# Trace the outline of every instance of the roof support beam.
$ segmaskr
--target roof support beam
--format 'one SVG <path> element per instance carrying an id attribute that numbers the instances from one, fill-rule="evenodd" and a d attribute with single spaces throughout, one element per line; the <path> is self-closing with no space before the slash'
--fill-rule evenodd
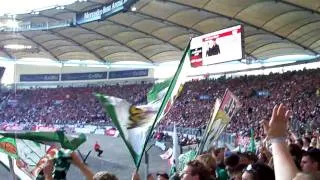
<path id="1" fill-rule="evenodd" d="M 315 13 L 319 15 L 320 15 L 320 12 L 316 10 L 319 8 L 319 7 L 314 10 L 315 9 L 311 9 L 307 7 L 305 7 L 294 3 L 288 2 L 290 1 L 279 0 L 275 0 L 275 2 L 280 2 L 284 4 L 290 5 L 304 10 L 306 11 L 310 11 L 311 13 Z"/>
<path id="2" fill-rule="evenodd" d="M 66 39 L 72 43 L 80 47 L 97 58 L 98 60 L 102 62 L 106 62 L 103 57 L 98 54 L 95 52 L 89 49 L 88 47 L 84 46 L 71 38 L 64 35 L 58 32 L 53 31 L 49 30 L 47 31 L 49 32 L 65 39 Z"/>
<path id="3" fill-rule="evenodd" d="M 265 50 L 257 53 L 257 55 L 260 54 L 262 54 L 270 51 L 279 50 L 279 48 L 270 48 L 272 49 Z M 294 50 L 298 50 L 296 48 L 292 47 L 282 47 L 282 49 L 287 49 L 288 50 L 289 49 Z"/>
<path id="4" fill-rule="evenodd" d="M 311 46 L 320 41 L 320 39 L 318 39 L 310 43 L 310 47 Z M 320 54 L 320 53 L 319 52 L 319 54 Z"/>
<path id="5" fill-rule="evenodd" d="M 255 2 L 239 10 L 233 17 L 236 17 L 241 13 L 247 9 L 252 7 L 262 2 L 260 1 L 256 1 L 258 2 Z"/>
<path id="6" fill-rule="evenodd" d="M 271 44 L 276 44 L 285 43 L 283 42 L 269 42 L 264 44 L 263 44 L 253 49 L 250 53 L 253 53 L 261 48 L 262 48 Z"/>
<path id="7" fill-rule="evenodd" d="M 152 63 L 154 63 L 153 61 L 148 58 L 148 57 L 132 48 L 129 46 L 111 37 L 96 31 L 89 28 L 87 28 L 81 25 L 78 25 L 80 26 L 76 26 L 78 27 L 86 30 L 90 32 L 95 33 L 105 38 L 106 39 L 110 39 L 116 42 L 121 45 L 126 47 L 135 53 L 139 54 L 141 56 Z"/>
<path id="8" fill-rule="evenodd" d="M 263 27 L 267 24 L 279 17 L 283 15 L 295 12 L 299 12 L 299 11 L 303 12 L 303 10 L 300 10 L 294 9 L 292 10 L 283 12 L 275 16 L 274 16 L 268 20 L 264 22 L 261 26 L 262 27 Z"/>
<path id="9" fill-rule="evenodd" d="M 260 27 L 251 23 L 245 21 L 238 18 L 232 17 L 225 15 L 222 14 L 217 12 L 211 11 L 205 9 L 201 9 L 201 11 L 202 11 L 213 14 L 218 15 L 222 17 L 229 19 L 233 20 L 232 19 L 236 21 L 255 28 L 258 30 L 260 29 L 266 32 L 274 35 L 282 39 L 286 39 L 288 41 L 301 47 L 306 50 L 310 51 L 311 52 L 315 55 L 318 54 L 316 51 L 295 41 L 286 37 L 281 35 L 274 32 L 272 32 L 268 30 L 263 27 Z M 190 8 L 198 8 L 196 7 L 191 5 L 185 4 L 178 2 L 176 2 L 171 0 L 167 0 L 165 1 L 174 4 L 176 4 L 182 6 L 184 6 Z"/>
<path id="10" fill-rule="evenodd" d="M 150 57 L 153 57 L 158 55 L 162 53 L 166 53 L 164 52 L 158 52 L 154 54 Z M 168 52 L 176 52 L 174 51 L 165 51 Z"/>
<path id="11" fill-rule="evenodd" d="M 316 32 L 320 32 L 320 27 L 315 29 L 314 29 L 310 31 L 306 32 L 301 35 L 297 37 L 296 36 L 296 40 L 297 40 L 303 37 L 305 35 L 303 34 L 308 34 Z M 319 41 L 320 39 L 320 38 L 318 39 Z M 311 38 L 313 38 L 312 36 Z M 309 38 L 308 37 L 308 39 L 309 39 Z"/>
<path id="12" fill-rule="evenodd" d="M 319 23 L 320 21 L 320 20 L 316 20 L 306 23 L 303 24 L 298 27 L 287 34 L 286 37 L 288 37 L 297 31 L 306 26 L 310 24 Z"/>
<path id="13" fill-rule="evenodd" d="M 167 19 L 162 19 L 151 15 L 136 11 L 136 12 L 133 13 L 135 14 L 139 14 L 145 17 L 147 17 L 152 20 L 156 20 L 163 23 L 163 22 L 167 22 L 183 29 L 186 29 L 189 33 L 193 33 L 197 36 L 199 36 L 203 34 L 204 34 L 204 33 L 197 30 L 193 28 L 189 28 L 189 27 L 174 23 L 175 22 L 170 21 Z M 256 59 L 258 59 L 258 58 L 246 52 L 245 54 L 248 56 L 250 56 Z M 188 31 L 190 30 L 191 32 Z"/>
<path id="14" fill-rule="evenodd" d="M 44 50 L 49 54 L 57 61 L 61 61 L 56 55 L 51 52 L 51 51 L 41 44 L 35 41 L 31 38 L 30 38 L 22 33 L 19 34 L 22 36 L 26 39 L 32 42 Z"/>
<path id="15" fill-rule="evenodd" d="M 123 24 L 107 19 L 105 20 L 108 21 L 114 24 L 124 27 L 129 28 L 140 33 L 150 36 L 150 37 L 158 40 L 162 42 L 162 43 L 166 43 L 175 48 L 179 50 L 181 50 L 183 49 L 177 46 L 172 43 L 168 42 L 170 41 L 165 41 L 154 35 L 150 33 L 145 32 L 131 26 L 127 26 Z"/>

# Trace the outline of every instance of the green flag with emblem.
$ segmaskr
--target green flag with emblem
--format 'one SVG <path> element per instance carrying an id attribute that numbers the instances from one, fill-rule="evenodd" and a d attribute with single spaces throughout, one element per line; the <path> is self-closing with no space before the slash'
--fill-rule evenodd
<path id="1" fill-rule="evenodd" d="M 134 105 L 123 99 L 118 98 L 101 94 L 95 94 L 100 101 L 105 109 L 106 113 L 111 117 L 112 121 L 119 131 L 120 135 L 124 141 L 132 157 L 137 168 L 140 166 L 142 156 L 145 150 L 147 143 L 154 128 L 169 110 L 174 101 L 181 91 L 185 80 L 186 74 L 190 65 L 188 53 L 189 49 L 189 44 L 185 51 L 175 74 L 172 79 L 167 80 L 161 83 L 156 83 L 147 96 L 148 103 L 145 105 Z"/>
<path id="2" fill-rule="evenodd" d="M 0 132 L 0 152 L 5 153 L 14 158 L 15 163 L 17 167 L 31 179 L 35 179 L 40 180 L 44 179 L 42 172 L 42 170 L 45 166 L 48 160 L 53 160 L 54 164 L 54 171 L 53 178 L 62 180 L 66 178 L 66 173 L 70 166 L 71 160 L 70 156 L 72 152 L 77 149 L 80 145 L 86 141 L 86 136 L 82 134 L 74 136 L 69 136 L 65 135 L 63 131 L 57 131 L 55 132 L 13 132 L 15 133 Z"/>

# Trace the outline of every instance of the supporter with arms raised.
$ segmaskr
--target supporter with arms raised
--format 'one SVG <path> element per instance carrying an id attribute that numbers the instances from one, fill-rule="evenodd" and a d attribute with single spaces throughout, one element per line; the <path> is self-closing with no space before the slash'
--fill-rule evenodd
<path id="1" fill-rule="evenodd" d="M 274 165 L 275 176 L 277 180 L 298 179 L 302 177 L 298 170 L 296 165 L 290 153 L 286 142 L 287 134 L 287 126 L 290 112 L 285 105 L 281 104 L 274 107 L 270 122 L 264 121 L 264 129 L 265 129 L 269 139 L 272 144 L 272 153 L 273 157 Z M 320 151 L 314 148 L 313 152 L 307 151 L 303 156 L 301 162 L 301 166 L 304 173 L 311 173 L 315 178 L 319 170 L 319 159 Z"/>

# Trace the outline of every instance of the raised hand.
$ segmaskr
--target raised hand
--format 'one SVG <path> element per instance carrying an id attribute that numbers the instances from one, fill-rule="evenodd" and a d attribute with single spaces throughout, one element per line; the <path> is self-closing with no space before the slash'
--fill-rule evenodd
<path id="1" fill-rule="evenodd" d="M 269 122 L 269 124 L 265 124 L 268 126 L 266 128 L 268 137 L 270 138 L 285 137 L 287 133 L 287 123 L 289 119 L 290 111 L 282 104 L 278 105 L 280 106 L 277 105 L 274 107 L 271 119 Z"/>

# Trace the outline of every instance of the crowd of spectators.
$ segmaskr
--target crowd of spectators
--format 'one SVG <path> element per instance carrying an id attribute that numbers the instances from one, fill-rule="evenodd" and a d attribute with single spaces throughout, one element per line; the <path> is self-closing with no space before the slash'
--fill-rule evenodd
<path id="1" fill-rule="evenodd" d="M 289 72 L 281 74 L 276 74 L 227 78 L 195 80 L 186 83 L 172 108 L 161 122 L 161 126 L 171 126 L 175 124 L 180 127 L 204 128 L 209 118 L 216 97 L 221 99 L 227 87 L 238 97 L 242 105 L 241 109 L 235 114 L 227 128 L 228 132 L 237 133 L 246 132 L 253 127 L 256 131 L 256 137 L 260 138 L 260 147 L 250 153 L 233 152 L 229 149 L 213 147 L 199 156 L 194 160 L 189 162 L 181 172 L 171 178 L 185 180 L 193 179 L 208 180 L 247 179 L 251 180 L 294 179 L 320 179 L 320 134 L 318 130 L 320 119 L 320 69 Z M 46 89 L 34 89 L 11 91 L 2 94 L 0 105 L 1 109 L 0 118 L 2 122 L 58 124 L 90 124 L 94 123 L 99 124 L 110 123 L 110 119 L 105 113 L 93 93 L 101 93 L 125 99 L 134 104 L 146 104 L 146 94 L 153 84 L 136 84 L 134 85 L 120 85 L 96 87 L 77 87 Z M 106 176 L 116 180 L 116 176 L 106 172 L 101 172 L 94 175 L 88 167 L 84 164 L 73 154 L 73 162 L 83 173 L 89 179 L 101 180 Z M 52 179 L 54 162 L 49 162 L 43 170 L 47 180 Z M 296 122 L 302 131 L 308 129 L 313 131 L 305 133 L 303 136 L 293 133 L 294 124 L 289 124 L 289 118 L 291 122 Z M 191 139 L 181 136 L 181 142 L 193 144 L 197 139 Z M 131 180 L 140 180 L 139 174 L 134 173 Z M 279 106 L 279 102 L 284 103 Z"/>
<path id="2" fill-rule="evenodd" d="M 184 85 L 184 89 L 181 94 L 177 99 L 172 109 L 162 122 L 163 125 L 169 126 L 175 123 L 181 127 L 192 127 L 196 128 L 204 126 L 208 120 L 216 98 L 221 98 L 228 87 L 239 99 L 242 104 L 242 107 L 237 114 L 233 117 L 231 122 L 227 129 L 228 132 L 237 133 L 241 131 L 247 131 L 252 127 L 257 129 L 261 134 L 262 130 L 259 126 L 260 120 L 269 118 L 275 103 L 281 100 L 293 111 L 292 118 L 293 122 L 297 122 L 302 129 L 308 129 L 310 125 L 313 127 L 319 127 L 320 119 L 320 98 L 319 94 L 320 82 L 320 69 L 308 70 L 289 72 L 281 74 L 276 74 L 252 76 L 245 76 L 226 79 L 224 76 L 216 80 L 207 79 L 198 81 L 196 80 L 188 82 Z"/>
<path id="3" fill-rule="evenodd" d="M 220 77 L 219 79 L 213 79 L 195 80 L 185 83 L 182 91 L 169 112 L 161 122 L 161 126 L 172 126 L 175 122 L 178 127 L 204 128 L 205 125 L 209 118 L 212 107 L 216 98 L 221 98 L 228 87 L 240 100 L 242 104 L 242 108 L 236 113 L 226 131 L 234 133 L 247 132 L 251 127 L 255 128 L 257 133 L 261 133 L 258 122 L 263 119 L 270 117 L 270 113 L 275 103 L 281 100 L 292 110 L 292 122 L 297 122 L 304 129 L 308 127 L 319 127 L 320 117 L 320 99 L 319 95 L 320 81 L 320 69 L 314 69 L 277 74 L 250 76 L 246 76 L 231 78 Z M 66 124 L 70 123 L 83 124 L 99 124 L 110 123 L 110 118 L 104 113 L 103 109 L 92 93 L 98 92 L 125 99 L 134 104 L 142 104 L 146 102 L 146 95 L 152 84 L 143 84 L 125 85 L 119 85 L 95 87 L 76 87 L 45 89 L 29 89 L 13 91 L 3 95 L 1 104 L 0 121 L 5 122 L 30 123 L 59 124 Z"/>
<path id="4" fill-rule="evenodd" d="M 36 123 L 49 124 L 99 124 L 104 125 L 110 123 L 110 118 L 106 116 L 102 107 L 94 95 L 94 93 L 101 93 L 125 99 L 134 104 L 143 104 L 146 100 L 146 94 L 152 85 L 153 84 L 136 84 L 132 85 L 119 85 L 95 87 L 75 87 L 46 89 L 24 89 L 6 93 L 6 99 L 8 100 L 3 101 L 2 109 L 0 113 L 0 121 L 5 122 L 28 123 L 32 124 Z"/>
<path id="5" fill-rule="evenodd" d="M 290 180 L 316 180 L 320 179 L 320 137 L 318 132 L 311 135 L 305 135 L 303 139 L 313 139 L 315 143 L 311 143 L 304 140 L 302 144 L 290 132 L 291 126 L 288 126 L 290 117 L 290 110 L 284 104 L 277 102 L 272 111 L 272 115 L 270 119 L 258 122 L 263 129 L 264 141 L 260 144 L 258 149 L 253 148 L 249 151 L 243 152 L 228 149 L 227 147 L 211 147 L 206 151 L 190 157 L 184 162 L 178 162 L 183 164 L 180 169 L 173 168 L 170 172 L 170 177 L 166 172 L 156 173 L 156 179 L 161 180 Z M 100 171 L 95 174 L 84 163 L 80 161 L 76 153 L 71 153 L 71 163 L 78 167 L 87 180 L 118 180 L 117 176 L 109 170 Z M 58 165 L 52 160 L 48 160 L 43 169 L 45 180 L 49 180 L 56 179 L 57 169 L 53 167 Z M 139 180 L 143 179 L 150 180 L 155 180 L 154 174 L 148 174 L 147 178 L 141 178 L 138 171 L 134 170 L 131 180 Z"/>

